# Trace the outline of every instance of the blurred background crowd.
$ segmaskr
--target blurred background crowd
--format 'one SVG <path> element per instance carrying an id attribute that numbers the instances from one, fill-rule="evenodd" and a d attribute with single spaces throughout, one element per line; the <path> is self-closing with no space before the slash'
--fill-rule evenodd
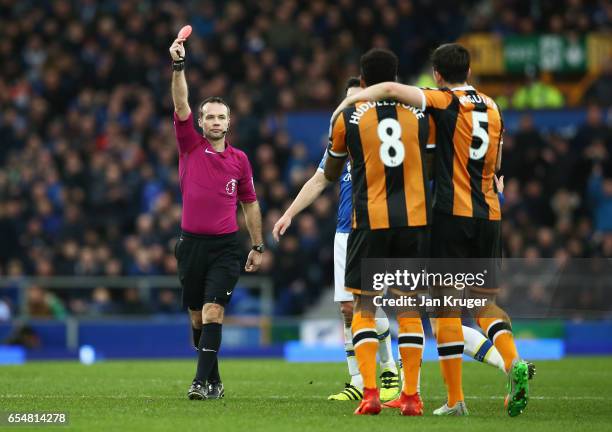
<path id="1" fill-rule="evenodd" d="M 501 35 L 552 32 L 578 37 L 586 31 L 611 32 L 612 1 L 548 1 L 498 0 L 474 11 L 473 2 L 416 0 L 260 1 L 255 2 L 92 0 L 19 1 L 0 0 L 0 274 L 16 282 L 0 289 L 0 321 L 19 314 L 19 280 L 25 276 L 121 276 L 176 275 L 173 249 L 180 222 L 180 194 L 177 181 L 177 156 L 171 118 L 169 46 L 182 24 L 191 23 L 195 34 L 187 43 L 187 72 L 192 106 L 208 95 L 224 95 L 232 107 L 231 142 L 249 154 L 264 218 L 267 249 L 260 274 L 273 279 L 276 315 L 301 315 L 333 282 L 333 248 L 337 191 L 334 187 L 298 218 L 280 245 L 271 240 L 271 228 L 318 164 L 305 144 L 292 138 L 286 127 L 286 113 L 306 110 L 331 111 L 340 99 L 346 77 L 359 74 L 358 59 L 369 47 L 388 47 L 400 56 L 400 80 L 407 83 L 426 78 L 428 53 L 440 42 L 455 40 L 467 31 L 485 31 Z M 542 133 L 529 113 L 523 115 L 517 132 L 505 136 L 502 170 L 506 180 L 503 233 L 505 257 L 612 257 L 612 134 L 610 112 L 612 69 L 609 65 L 588 87 L 578 104 L 587 106 L 587 120 L 574 134 Z M 135 287 L 114 291 L 102 285 L 92 290 L 61 290 L 32 285 L 26 291 L 27 314 L 34 317 L 97 316 L 111 314 L 181 314 L 177 290 L 160 289 L 146 302 Z M 233 306 L 237 312 L 248 312 L 253 302 L 247 287 L 237 292 Z M 576 300 L 586 309 L 598 301 L 588 294 Z M 565 107 L 565 95 L 559 93 L 552 106 Z M 251 245 L 242 230 L 245 255 Z M 503 106 L 522 103 L 511 97 Z"/>
<path id="2" fill-rule="evenodd" d="M 540 33 L 568 34 L 578 37 L 588 32 L 599 31 L 607 31 L 611 30 L 612 6 L 609 1 L 569 0 L 556 1 L 552 0 L 494 0 L 482 4 L 470 14 L 470 31 L 479 32 L 491 32 L 498 35 L 510 35 L 514 34 L 529 35 Z"/>

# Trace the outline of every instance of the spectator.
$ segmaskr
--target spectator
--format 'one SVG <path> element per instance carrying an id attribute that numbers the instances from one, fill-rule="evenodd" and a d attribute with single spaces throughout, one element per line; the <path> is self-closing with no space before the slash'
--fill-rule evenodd
<path id="1" fill-rule="evenodd" d="M 176 292 L 169 289 L 165 289 L 160 291 L 158 297 L 156 309 L 156 313 L 162 314 L 166 314 L 170 315 L 183 313 L 183 311 L 177 298 Z"/>
<path id="2" fill-rule="evenodd" d="M 31 326 L 27 325 L 17 325 L 13 332 L 8 336 L 4 342 L 5 344 L 10 345 L 23 346 L 24 348 L 31 349 L 39 348 L 41 346 L 41 342 L 40 337 Z"/>
<path id="3" fill-rule="evenodd" d="M 601 140 L 604 144 L 612 142 L 612 134 L 610 128 L 604 123 L 602 109 L 596 105 L 590 105 L 587 110 L 586 122 L 579 128 L 573 140 L 574 147 L 581 151 L 592 145 L 597 140 Z"/>
<path id="4" fill-rule="evenodd" d="M 37 285 L 31 285 L 27 290 L 27 315 L 33 318 L 47 318 L 64 319 L 67 315 L 66 311 L 64 306 L 57 296 L 41 287 Z"/>
<path id="5" fill-rule="evenodd" d="M 590 204 L 593 214 L 595 230 L 604 233 L 612 232 L 612 177 L 608 176 L 604 177 L 604 173 L 600 164 L 595 164 L 588 186 Z"/>
<path id="6" fill-rule="evenodd" d="M 10 321 L 11 317 L 11 307 L 10 309 L 9 304 L 5 299 L 1 298 L 0 299 L 0 322 L 5 322 Z"/>
<path id="7" fill-rule="evenodd" d="M 112 314 L 117 312 L 117 308 L 111 297 L 110 291 L 104 287 L 96 287 L 92 293 L 92 297 L 89 309 L 91 314 L 96 315 L 105 315 Z"/>
<path id="8" fill-rule="evenodd" d="M 604 63 L 601 71 L 598 77 L 591 84 L 585 93 L 583 102 L 586 104 L 592 104 L 602 106 L 609 105 L 612 100 L 612 57 L 608 57 Z"/>
<path id="9" fill-rule="evenodd" d="M 121 309 L 121 313 L 127 315 L 141 315 L 150 313 L 150 307 L 141 300 L 139 292 L 136 288 L 129 288 L 124 291 L 123 296 L 123 300 Z"/>
<path id="10" fill-rule="evenodd" d="M 552 83 L 552 76 L 548 73 L 542 73 L 539 80 L 535 79 L 534 72 L 528 72 L 528 81 L 525 86 L 518 88 L 512 98 L 512 107 L 519 110 L 528 109 L 542 109 L 546 108 L 553 109 L 557 109 L 563 107 L 564 103 L 564 98 L 562 94 Z"/>

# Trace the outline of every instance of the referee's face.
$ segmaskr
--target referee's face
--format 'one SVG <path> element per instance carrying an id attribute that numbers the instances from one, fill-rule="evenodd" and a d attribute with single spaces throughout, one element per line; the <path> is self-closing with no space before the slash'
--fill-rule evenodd
<path id="1" fill-rule="evenodd" d="M 202 109 L 199 123 L 202 128 L 205 137 L 210 140 L 218 140 L 223 138 L 227 133 L 229 126 L 229 115 L 227 107 L 224 104 L 215 102 L 209 102 L 202 106 Z"/>

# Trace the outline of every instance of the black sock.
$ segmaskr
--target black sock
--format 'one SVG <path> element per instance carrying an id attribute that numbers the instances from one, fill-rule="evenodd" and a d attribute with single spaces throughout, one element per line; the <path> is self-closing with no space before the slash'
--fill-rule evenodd
<path id="1" fill-rule="evenodd" d="M 207 380 L 217 360 L 217 355 L 221 341 L 221 329 L 222 325 L 218 323 L 208 323 L 203 325 L 201 337 L 199 343 L 198 363 L 197 365 L 196 380 L 203 382 Z"/>
<path id="2" fill-rule="evenodd" d="M 218 365 L 218 356 L 211 371 L 208 377 L 208 382 L 211 383 L 217 383 L 221 382 Z"/>
<path id="3" fill-rule="evenodd" d="M 202 332 L 202 328 L 196 328 L 192 327 L 193 345 L 197 350 L 198 347 Z"/>

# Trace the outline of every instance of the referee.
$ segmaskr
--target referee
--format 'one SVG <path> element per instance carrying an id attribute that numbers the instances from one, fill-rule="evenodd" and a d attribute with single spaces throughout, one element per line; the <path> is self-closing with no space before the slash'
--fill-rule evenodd
<path id="1" fill-rule="evenodd" d="M 256 272 L 261 264 L 263 249 L 261 213 L 254 188 L 251 166 L 245 153 L 231 146 L 225 139 L 230 123 L 230 109 L 221 97 L 209 97 L 200 103 L 198 110 L 198 125 L 203 129 L 203 136 L 198 134 L 193 124 L 193 118 L 188 102 L 188 92 L 184 69 L 185 49 L 183 45 L 185 39 L 176 39 L 170 47 L 173 71 L 171 89 L 174 106 L 174 124 L 179 154 L 179 172 L 183 206 L 180 237 L 175 247 L 179 278 L 182 286 L 183 307 L 188 308 L 191 319 L 194 345 L 198 351 L 198 361 L 196 374 L 188 393 L 189 399 L 195 400 L 223 398 L 224 390 L 219 373 L 217 353 L 220 347 L 225 304 L 229 302 L 240 273 L 240 251 L 236 236 L 238 229 L 236 218 L 237 203 L 241 203 L 253 246 L 245 266 L 246 272 Z"/>

